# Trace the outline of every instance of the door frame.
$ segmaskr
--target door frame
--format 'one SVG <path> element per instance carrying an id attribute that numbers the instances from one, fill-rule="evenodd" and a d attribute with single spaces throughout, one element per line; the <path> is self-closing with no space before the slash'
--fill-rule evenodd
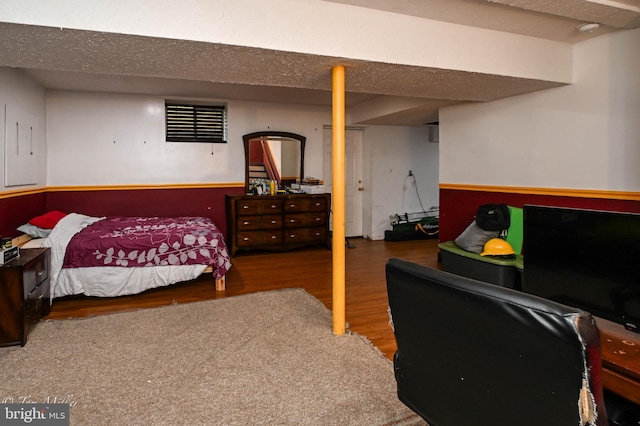
<path id="1" fill-rule="evenodd" d="M 363 197 L 362 192 L 364 191 L 363 180 L 363 146 L 364 132 L 362 128 L 356 127 L 347 127 L 345 130 L 345 140 L 356 135 L 354 140 L 353 179 L 357 186 L 353 190 L 358 192 L 351 203 L 345 203 L 345 218 L 353 217 L 351 224 L 345 224 L 345 237 L 360 237 L 364 235 L 363 210 Z M 332 193 L 332 126 L 325 126 L 323 129 L 323 172 L 325 188 L 326 192 Z M 346 169 L 345 176 L 350 176 L 350 171 Z M 345 157 L 345 167 L 348 168 L 349 164 Z"/>

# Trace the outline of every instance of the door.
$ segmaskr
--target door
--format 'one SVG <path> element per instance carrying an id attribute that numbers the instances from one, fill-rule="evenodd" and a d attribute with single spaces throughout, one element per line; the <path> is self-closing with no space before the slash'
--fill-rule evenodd
<path id="1" fill-rule="evenodd" d="M 356 129 L 347 129 L 345 133 L 345 226 L 345 233 L 346 237 L 355 237 L 363 235 L 362 224 L 363 217 L 362 212 L 362 192 L 364 189 L 362 185 L 363 172 L 362 169 L 362 150 L 363 134 L 362 130 Z M 332 128 L 325 128 L 323 133 L 324 149 L 324 167 L 323 171 L 325 188 L 326 191 L 332 193 Z"/>

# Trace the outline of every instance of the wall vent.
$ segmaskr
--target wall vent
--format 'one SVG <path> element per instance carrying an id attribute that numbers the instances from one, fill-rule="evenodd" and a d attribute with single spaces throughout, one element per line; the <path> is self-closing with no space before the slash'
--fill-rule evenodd
<path id="1" fill-rule="evenodd" d="M 424 126 L 427 127 L 428 133 L 427 137 L 427 141 L 431 143 L 439 143 L 439 123 L 440 122 L 436 121 L 434 122 L 424 123 Z"/>

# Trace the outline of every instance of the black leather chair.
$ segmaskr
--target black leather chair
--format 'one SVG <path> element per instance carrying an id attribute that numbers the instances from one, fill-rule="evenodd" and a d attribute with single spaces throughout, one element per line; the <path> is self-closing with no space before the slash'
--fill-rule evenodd
<path id="1" fill-rule="evenodd" d="M 430 426 L 558 426 L 609 425 L 602 391 L 599 334 L 591 315 L 582 311 L 510 289 L 478 281 L 397 259 L 390 259 L 385 267 L 391 319 L 398 348 L 394 358 L 394 363 L 399 399 L 426 420 Z"/>

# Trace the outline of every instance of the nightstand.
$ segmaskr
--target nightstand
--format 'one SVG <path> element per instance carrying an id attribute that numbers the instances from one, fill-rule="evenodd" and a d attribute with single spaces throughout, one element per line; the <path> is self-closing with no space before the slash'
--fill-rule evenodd
<path id="1" fill-rule="evenodd" d="M 20 257 L 0 266 L 0 346 L 17 345 L 25 346 L 29 332 L 33 324 L 50 313 L 50 285 L 49 280 L 50 258 L 50 248 L 35 248 L 20 250 Z"/>

